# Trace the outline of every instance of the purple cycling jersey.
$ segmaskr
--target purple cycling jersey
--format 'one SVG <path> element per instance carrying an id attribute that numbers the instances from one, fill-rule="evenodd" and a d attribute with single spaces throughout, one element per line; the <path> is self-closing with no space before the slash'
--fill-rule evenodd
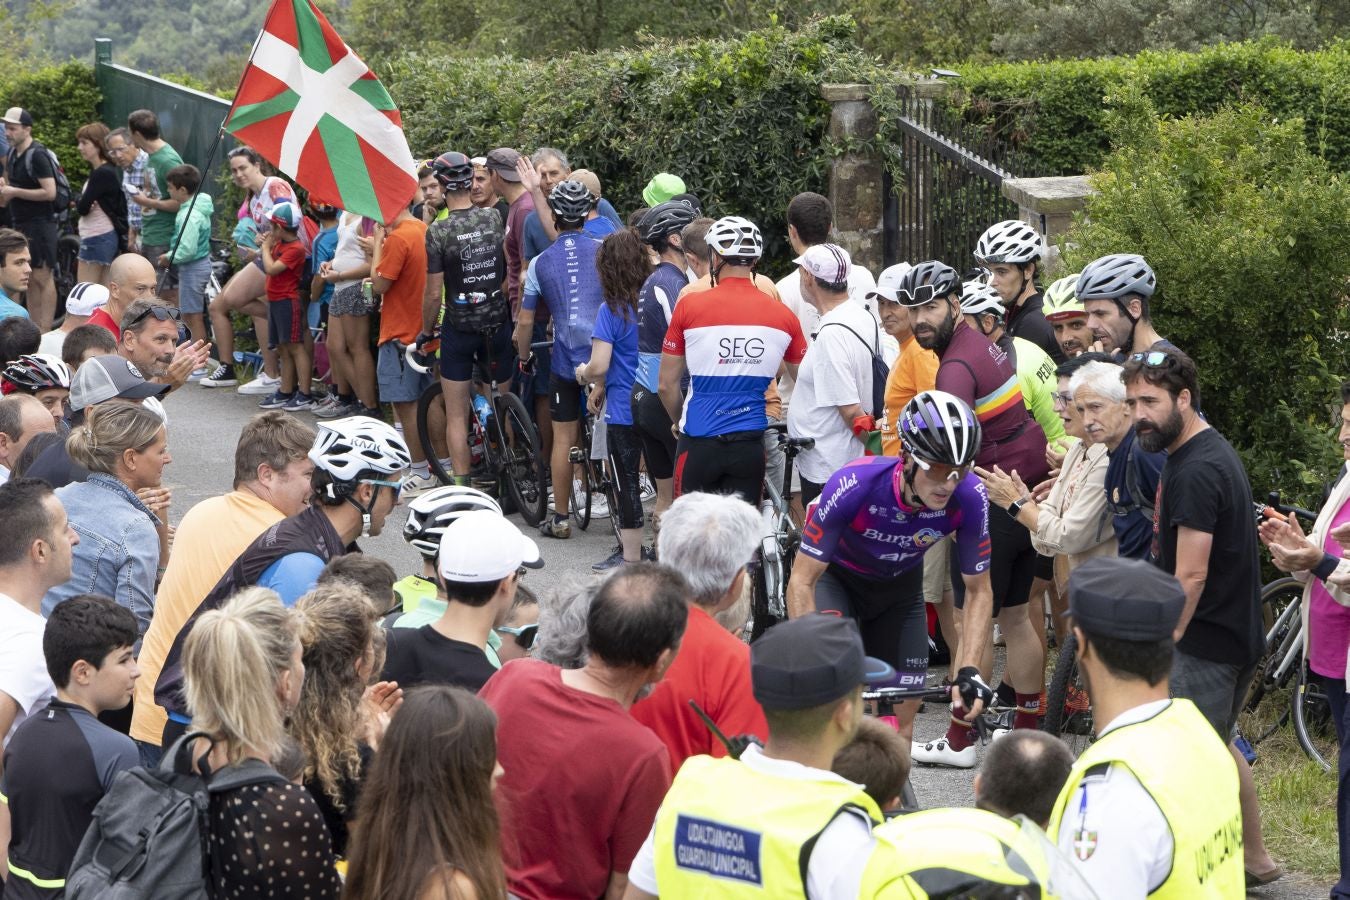
<path id="1" fill-rule="evenodd" d="M 868 579 L 890 580 L 919 564 L 926 550 L 954 531 L 961 572 L 969 576 L 988 571 L 990 554 L 986 487 L 974 474 L 968 474 L 957 487 L 944 509 L 911 508 L 901 500 L 903 462 L 895 457 L 875 456 L 860 458 L 843 466 L 826 481 L 818 500 L 809 508 L 802 535 L 801 552 L 819 561 L 836 563 Z"/>

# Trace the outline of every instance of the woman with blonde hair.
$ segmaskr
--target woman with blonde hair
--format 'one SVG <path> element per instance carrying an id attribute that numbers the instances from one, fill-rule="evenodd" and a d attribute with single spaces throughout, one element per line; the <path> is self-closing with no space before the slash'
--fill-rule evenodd
<path id="1" fill-rule="evenodd" d="M 186 699 L 192 718 L 189 734 L 204 733 L 190 750 L 194 768 L 204 775 L 228 773 L 256 775 L 256 782 L 211 794 L 208 814 L 211 894 L 217 896 L 337 898 L 341 891 L 328 831 L 308 790 L 287 781 L 272 768 L 272 761 L 285 755 L 288 741 L 284 720 L 298 705 L 305 677 L 300 636 L 304 615 L 285 608 L 273 591 L 254 587 L 240 592 L 218 609 L 203 613 L 186 639 L 183 657 Z"/>
<path id="2" fill-rule="evenodd" d="M 156 586 L 168 553 L 161 541 L 169 492 L 161 487 L 163 468 L 171 462 L 164 422 L 156 413 L 139 404 L 109 402 L 90 408 L 83 424 L 74 428 L 66 441 L 70 458 L 90 471 L 87 480 L 66 485 L 55 492 L 81 542 L 74 547 L 71 579 L 46 593 L 41 608 L 45 617 L 63 600 L 82 593 L 110 596 L 134 614 L 142 637 L 149 626 L 153 612 Z"/>
<path id="3" fill-rule="evenodd" d="M 363 702 L 374 662 L 378 612 L 366 593 L 357 584 L 339 579 L 322 584 L 298 601 L 296 607 L 304 616 L 300 634 L 306 679 L 299 703 L 289 722 L 289 730 L 305 753 L 304 785 L 315 799 L 329 830 L 337 857 L 345 856 L 348 838 L 348 822 L 354 817 L 360 786 L 373 757 L 383 728 L 379 718 L 368 714 Z"/>
<path id="4" fill-rule="evenodd" d="M 491 793 L 503 772 L 496 759 L 496 716 L 485 702 L 461 688 L 427 685 L 412 689 L 391 723 L 366 780 L 353 831 L 344 897 L 350 900 L 452 900 L 503 900 L 507 897 L 500 845 L 500 824 Z"/>

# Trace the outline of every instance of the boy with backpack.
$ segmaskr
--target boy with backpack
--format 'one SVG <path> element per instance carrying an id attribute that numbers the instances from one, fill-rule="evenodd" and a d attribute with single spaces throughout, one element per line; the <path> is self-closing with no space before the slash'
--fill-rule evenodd
<path id="1" fill-rule="evenodd" d="M 173 235 L 167 252 L 159 256 L 156 262 L 161 269 L 176 268 L 178 272 L 180 311 L 194 338 L 205 339 L 205 291 L 211 275 L 210 244 L 214 208 L 211 195 L 200 191 L 201 173 L 195 166 L 184 164 L 170 169 L 166 176 L 170 198 L 179 203 Z M 206 374 L 203 367 L 194 377 Z"/>
<path id="2" fill-rule="evenodd" d="M 81 594 L 59 604 L 48 619 L 43 639 L 43 653 L 58 695 L 45 708 L 28 717 L 15 732 L 5 749 L 1 794 L 7 798 L 10 813 L 9 876 L 4 895 L 9 900 L 61 897 L 70 865 L 92 819 L 93 810 L 112 785 L 115 775 L 138 764 L 138 751 L 132 739 L 99 722 L 98 714 L 127 707 L 139 672 L 132 650 L 139 633 L 134 615 L 109 598 Z"/>
<path id="3" fill-rule="evenodd" d="M 304 225 L 299 207 L 290 201 L 275 204 L 270 213 L 272 226 L 261 247 L 263 269 L 266 275 L 266 292 L 269 310 L 269 337 L 279 354 L 282 369 L 280 389 L 258 403 L 261 409 L 281 409 L 291 412 L 313 409 L 314 404 L 309 390 L 312 371 L 312 357 L 305 341 L 307 326 L 304 303 L 300 296 L 300 284 L 307 257 L 306 248 L 299 238 L 299 231 Z"/>
<path id="4" fill-rule="evenodd" d="M 14 106 L 1 119 L 10 147 L 6 160 L 7 179 L 0 179 L 0 206 L 9 210 L 14 228 L 24 234 L 30 246 L 32 273 L 26 300 L 30 316 L 41 332 L 50 330 L 57 305 L 54 273 L 57 261 L 58 228 L 57 215 L 68 210 L 72 197 L 69 182 L 54 153 L 32 137 L 33 118 L 27 110 Z"/>

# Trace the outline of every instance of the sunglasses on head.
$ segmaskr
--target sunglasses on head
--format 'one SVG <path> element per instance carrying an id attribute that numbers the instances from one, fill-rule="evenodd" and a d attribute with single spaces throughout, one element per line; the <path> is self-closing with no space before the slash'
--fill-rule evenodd
<path id="1" fill-rule="evenodd" d="M 497 626 L 495 630 L 501 633 L 512 635 L 517 645 L 525 651 L 531 650 L 536 637 L 538 628 L 538 623 L 534 623 L 516 627 L 510 626 Z"/>
<path id="2" fill-rule="evenodd" d="M 1131 362 L 1139 362 L 1150 368 L 1163 368 L 1176 363 L 1175 359 L 1165 351 L 1153 350 L 1133 353 L 1129 358 Z"/>
<path id="3" fill-rule="evenodd" d="M 127 323 L 128 328 L 133 327 L 151 316 L 160 321 L 170 321 L 181 322 L 181 311 L 178 307 L 170 306 L 151 306 L 138 314 Z"/>

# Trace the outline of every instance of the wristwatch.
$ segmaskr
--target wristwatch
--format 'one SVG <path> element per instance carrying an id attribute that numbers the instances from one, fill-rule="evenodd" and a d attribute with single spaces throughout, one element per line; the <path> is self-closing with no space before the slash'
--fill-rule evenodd
<path id="1" fill-rule="evenodd" d="M 1030 497 L 1024 497 L 1016 500 L 1006 509 L 1012 518 L 1016 519 L 1019 514 L 1021 509 L 1030 501 Z"/>

